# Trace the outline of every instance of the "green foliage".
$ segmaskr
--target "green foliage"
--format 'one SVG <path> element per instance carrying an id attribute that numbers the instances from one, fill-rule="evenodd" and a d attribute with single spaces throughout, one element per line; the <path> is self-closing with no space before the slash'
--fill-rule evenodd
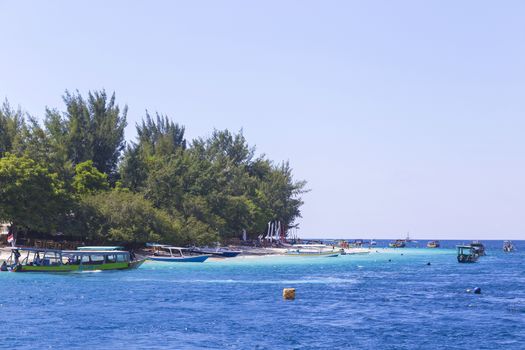
<path id="1" fill-rule="evenodd" d="M 47 129 L 57 148 L 57 152 L 65 153 L 68 159 L 75 165 L 88 160 L 92 160 L 94 165 L 98 170 L 111 176 L 115 174 L 119 158 L 125 147 L 124 132 L 126 125 L 127 105 L 121 111 L 120 107 L 116 104 L 114 92 L 109 98 L 103 89 L 102 91 L 88 92 L 88 98 L 84 99 L 79 92 L 72 94 L 67 91 L 63 97 L 66 108 L 66 112 L 62 114 L 56 110 L 48 109 L 45 122 Z"/>
<path id="2" fill-rule="evenodd" d="M 102 173 L 96 169 L 93 165 L 93 161 L 89 160 L 84 162 L 77 164 L 75 168 L 75 175 L 73 181 L 73 187 L 78 195 L 83 195 L 88 194 L 92 194 L 109 189 L 108 178 L 106 174 Z"/>
<path id="3" fill-rule="evenodd" d="M 20 146 L 22 141 L 22 137 L 25 127 L 25 120 L 22 112 L 20 109 L 16 110 L 11 107 L 6 99 L 0 109 L 0 157 L 9 152 L 17 151 Z"/>
<path id="4" fill-rule="evenodd" d="M 61 217 L 66 213 L 68 201 L 67 195 L 63 189 L 63 184 L 58 180 L 58 176 L 50 172 L 30 158 L 17 156 L 7 153 L 0 161 L 0 221 L 12 222 L 18 228 L 24 228 L 41 231 L 50 231 L 56 229 Z"/>
<path id="5" fill-rule="evenodd" d="M 152 204 L 140 195 L 125 191 L 112 190 L 112 191 L 86 196 L 82 200 L 81 215 L 91 220 L 88 225 L 91 239 L 95 239 L 100 241 L 115 242 L 142 243 L 159 241 L 161 240 L 168 243 L 179 244 L 185 243 L 187 239 L 181 235 L 181 224 L 173 219 L 164 211 L 154 208 Z"/>
<path id="6" fill-rule="evenodd" d="M 239 237 L 244 229 L 252 239 L 264 232 L 268 221 L 279 220 L 288 228 L 296 226 L 302 203 L 301 196 L 305 191 L 305 182 L 294 180 L 289 163 L 275 164 L 263 156 L 255 157 L 255 148 L 250 146 L 242 132 L 234 133 L 227 130 L 215 130 L 208 138 L 199 138 L 189 142 L 185 138 L 185 128 L 161 114 L 151 115 L 146 111 L 143 121 L 137 124 L 137 139 L 125 148 L 124 131 L 126 124 L 127 106 L 121 109 L 116 102 L 114 93 L 110 97 L 103 91 L 88 92 L 87 99 L 78 92 L 64 94 L 65 111 L 47 108 L 43 126 L 36 119 L 10 107 L 6 100 L 0 110 L 0 169 L 0 220 L 12 221 L 31 230 L 47 232 L 61 231 L 68 236 L 100 242 L 143 243 L 149 241 L 159 241 L 177 244 L 207 244 L 232 237 Z"/>
<path id="7" fill-rule="evenodd" d="M 277 219 L 282 221 L 286 227 L 292 227 L 295 223 L 296 218 L 300 217 L 301 195 L 304 191 L 305 183 L 293 181 L 291 169 L 287 163 L 276 166 L 263 157 L 254 159 L 255 149 L 248 145 L 242 133 L 233 134 L 228 131 L 214 131 L 210 138 L 194 140 L 187 149 L 181 145 L 186 143 L 181 141 L 167 153 L 157 146 L 170 133 L 165 126 L 166 121 L 157 116 L 157 123 L 148 116 L 138 129 L 138 141 L 126 150 L 121 169 L 122 183 L 133 191 L 142 193 L 157 207 L 164 209 L 173 215 L 180 215 L 197 227 L 196 232 L 205 231 L 223 238 L 239 236 L 244 228 L 253 238 L 264 231 L 268 221 Z"/>

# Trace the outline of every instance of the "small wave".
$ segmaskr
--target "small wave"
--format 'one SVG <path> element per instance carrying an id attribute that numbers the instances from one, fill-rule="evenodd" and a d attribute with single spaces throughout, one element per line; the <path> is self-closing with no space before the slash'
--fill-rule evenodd
<path id="1" fill-rule="evenodd" d="M 350 279 L 331 277 L 321 278 L 312 278 L 292 280 L 245 280 L 223 279 L 180 279 L 182 280 L 175 279 L 171 280 L 159 279 L 137 278 L 127 278 L 124 280 L 131 282 L 141 282 L 182 283 L 193 284 L 191 283 L 202 284 L 354 284 L 358 282 L 356 279 Z"/>

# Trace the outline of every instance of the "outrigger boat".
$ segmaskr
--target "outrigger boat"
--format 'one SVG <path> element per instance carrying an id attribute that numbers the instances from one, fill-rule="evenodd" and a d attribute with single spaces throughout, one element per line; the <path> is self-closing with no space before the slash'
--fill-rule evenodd
<path id="1" fill-rule="evenodd" d="M 333 248 L 330 250 L 324 250 L 328 247 L 324 245 L 303 245 L 292 248 L 286 250 L 285 255 L 290 256 L 314 257 L 336 257 L 345 252 L 344 249 L 333 250 Z"/>
<path id="2" fill-rule="evenodd" d="M 407 245 L 406 244 L 405 240 L 397 240 L 393 242 L 391 242 L 389 243 L 389 247 L 392 248 L 403 248 Z"/>
<path id="3" fill-rule="evenodd" d="M 439 248 L 440 246 L 440 242 L 438 241 L 431 241 L 427 243 L 427 248 Z"/>
<path id="4" fill-rule="evenodd" d="M 72 272 L 95 271 L 135 269 L 139 267 L 145 260 L 133 260 L 128 251 L 112 250 L 93 250 L 89 251 L 73 250 L 61 250 L 37 248 L 31 248 L 13 247 L 11 256 L 8 260 L 8 264 L 13 272 Z"/>
<path id="5" fill-rule="evenodd" d="M 207 254 L 192 255 L 190 248 L 186 248 L 157 244 L 149 244 L 153 251 L 153 255 L 148 256 L 147 259 L 149 260 L 167 262 L 203 262 L 211 256 Z"/>
<path id="6" fill-rule="evenodd" d="M 242 253 L 242 251 L 236 251 L 223 248 L 215 248 L 217 249 L 209 248 L 194 248 L 190 250 L 194 253 L 202 254 L 207 255 L 211 255 L 215 257 L 230 258 L 235 257 Z"/>
<path id="7" fill-rule="evenodd" d="M 457 248 L 457 259 L 459 263 L 473 263 L 477 261 L 479 257 L 479 250 L 471 245 L 458 245 Z"/>

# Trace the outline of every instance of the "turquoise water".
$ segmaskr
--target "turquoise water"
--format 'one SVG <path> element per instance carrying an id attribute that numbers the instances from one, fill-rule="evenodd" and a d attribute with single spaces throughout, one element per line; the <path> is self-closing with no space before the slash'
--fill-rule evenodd
<path id="1" fill-rule="evenodd" d="M 373 250 L 368 256 L 343 256 L 335 258 L 250 258 L 191 264 L 147 263 L 135 271 L 88 273 L 63 275 L 0 273 L 0 313 L 4 331 L 0 338 L 0 348 L 19 348 L 174 349 L 209 348 L 226 349 L 309 349 L 353 348 L 366 349 L 466 349 L 521 349 L 525 348 L 525 242 L 516 242 L 519 252 L 510 254 L 501 253 L 501 242 L 488 242 L 488 255 L 475 264 L 457 264 L 453 249 L 423 249 Z M 282 289 L 286 287 L 296 287 L 296 301 L 282 301 Z M 468 294 L 465 289 L 481 287 L 482 295 Z"/>

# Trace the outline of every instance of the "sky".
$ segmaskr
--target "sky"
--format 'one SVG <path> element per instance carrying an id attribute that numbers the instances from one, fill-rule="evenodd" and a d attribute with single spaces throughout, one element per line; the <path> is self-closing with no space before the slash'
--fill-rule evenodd
<path id="1" fill-rule="evenodd" d="M 61 97 L 66 89 L 115 91 L 119 104 L 129 106 L 127 140 L 135 138 L 135 125 L 147 111 L 163 113 L 186 127 L 188 138 L 208 135 L 215 129 L 242 130 L 249 142 L 275 162 L 289 161 L 297 179 L 308 181 L 309 193 L 305 194 L 299 233 L 301 237 L 350 238 L 401 238 L 407 235 L 421 239 L 525 239 L 525 1 L 293 1 L 289 0 L 241 1 L 8 1 L 0 0 L 0 97 L 41 119 L 47 107 L 63 108 Z"/>

